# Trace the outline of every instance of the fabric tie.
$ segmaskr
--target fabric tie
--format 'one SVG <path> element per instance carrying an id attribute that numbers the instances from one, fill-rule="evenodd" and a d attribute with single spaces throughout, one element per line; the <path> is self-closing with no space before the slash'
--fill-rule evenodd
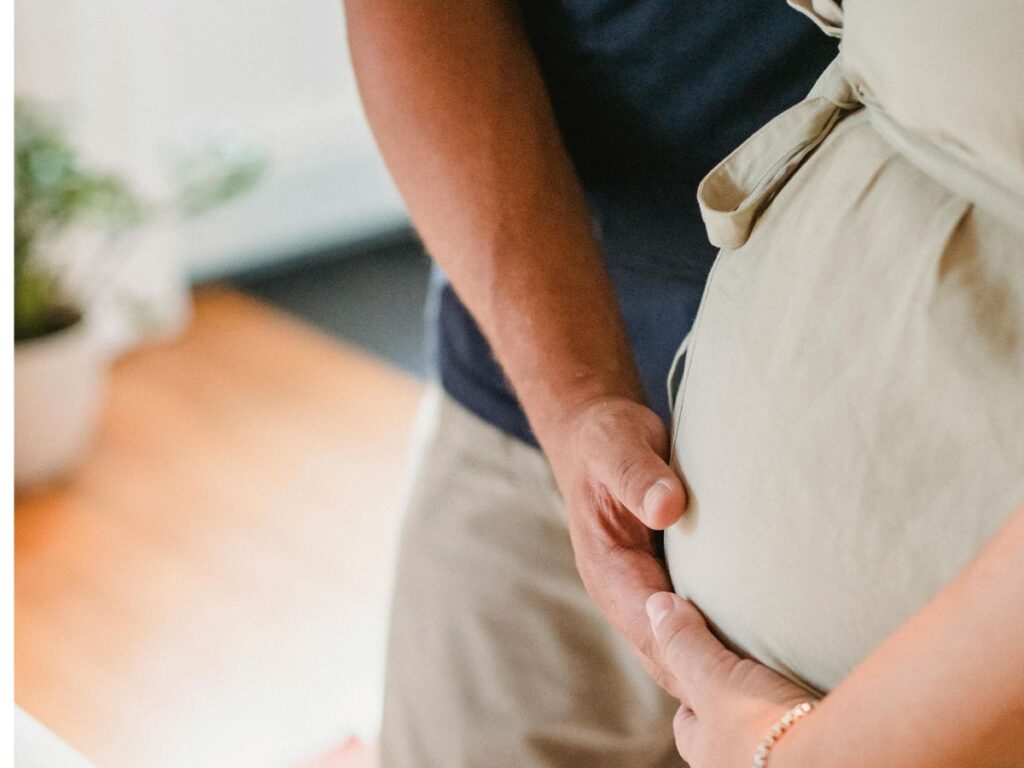
<path id="1" fill-rule="evenodd" d="M 824 72 L 806 99 L 773 119 L 735 150 L 706 176 L 698 188 L 698 201 L 711 243 L 722 248 L 738 248 L 745 243 L 759 215 L 779 190 L 845 114 L 861 107 L 854 90 L 843 76 L 841 63 L 838 56 Z"/>
<path id="2" fill-rule="evenodd" d="M 873 96 L 867 83 L 851 83 L 844 70 L 841 53 L 826 69 L 806 99 L 773 119 L 736 149 L 704 178 L 697 191 L 698 202 L 711 244 L 731 250 L 743 246 L 759 216 L 783 186 L 843 117 L 865 106 L 872 126 L 900 155 L 945 188 L 1024 234 L 1024 191 L 984 171 L 969 150 L 934 137 L 920 136 L 899 124 Z M 789 0 L 789 4 L 812 19 L 827 35 L 840 38 L 843 32 L 843 9 L 833 0 Z"/>

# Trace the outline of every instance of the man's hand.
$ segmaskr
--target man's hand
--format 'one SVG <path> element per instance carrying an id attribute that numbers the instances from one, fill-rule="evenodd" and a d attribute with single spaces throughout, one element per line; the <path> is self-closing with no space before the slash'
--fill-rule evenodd
<path id="1" fill-rule="evenodd" d="M 656 415 L 640 404 L 641 387 L 630 345 L 580 184 L 560 134 L 539 67 L 514 4 L 499 0 L 346 0 L 350 47 L 366 110 L 383 154 L 427 248 L 441 266 L 491 344 L 553 466 L 567 504 L 576 557 L 585 582 L 601 609 L 649 660 L 653 643 L 643 606 L 649 594 L 670 588 L 667 574 L 656 556 L 648 526 L 664 529 L 682 514 L 685 493 L 665 462 L 668 435 Z"/>
<path id="2" fill-rule="evenodd" d="M 649 673 L 669 692 L 675 691 L 672 677 L 663 672 L 644 606 L 651 594 L 671 589 L 668 575 L 659 557 L 652 530 L 662 530 L 677 521 L 685 509 L 685 492 L 679 479 L 667 465 L 668 437 L 660 418 L 648 408 L 624 396 L 593 399 L 541 436 L 566 503 L 568 522 L 578 568 L 588 592 L 611 623 L 628 638 L 638 652 Z"/>

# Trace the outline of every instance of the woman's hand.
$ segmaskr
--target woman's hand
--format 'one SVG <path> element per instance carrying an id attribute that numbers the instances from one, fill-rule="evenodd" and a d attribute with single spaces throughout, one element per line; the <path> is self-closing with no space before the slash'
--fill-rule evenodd
<path id="1" fill-rule="evenodd" d="M 790 709 L 810 698 L 805 691 L 768 668 L 751 660 L 741 658 L 726 648 L 710 631 L 702 615 L 689 601 L 667 592 L 659 592 L 647 600 L 647 611 L 663 666 L 675 679 L 676 695 L 681 698 L 681 705 L 673 721 L 677 750 L 692 768 L 741 768 L 751 765 L 757 747 L 775 722 Z"/>

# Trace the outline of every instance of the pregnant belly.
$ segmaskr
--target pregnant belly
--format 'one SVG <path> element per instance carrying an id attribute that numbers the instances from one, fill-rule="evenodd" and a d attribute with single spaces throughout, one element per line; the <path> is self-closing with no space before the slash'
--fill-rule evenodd
<path id="1" fill-rule="evenodd" d="M 989 533 L 957 530 L 941 533 L 942 522 L 923 515 L 887 521 L 867 515 L 847 516 L 847 508 L 823 508 L 814 513 L 792 507 L 780 510 L 767 498 L 757 505 L 717 504 L 718 494 L 694 489 L 687 520 L 666 533 L 666 550 L 675 590 L 695 601 L 721 638 L 743 655 L 755 658 L 818 694 L 831 690 L 867 655 L 943 586 L 977 552 Z"/>
<path id="2" fill-rule="evenodd" d="M 666 553 L 674 587 L 697 604 L 725 641 L 812 689 L 826 692 L 956 575 L 1024 499 L 1024 268 L 1022 239 L 923 175 L 896 155 L 858 112 L 841 124 L 773 200 L 743 247 L 719 254 L 692 334 L 674 433 L 676 467 L 690 490 L 689 512 L 666 535 Z"/>

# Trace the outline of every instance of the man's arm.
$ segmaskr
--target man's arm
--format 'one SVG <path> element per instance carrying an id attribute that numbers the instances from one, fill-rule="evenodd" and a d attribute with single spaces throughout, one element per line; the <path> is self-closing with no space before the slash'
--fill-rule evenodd
<path id="1" fill-rule="evenodd" d="M 500 0 L 461 0 L 455 4 L 436 0 L 347 0 L 349 37 L 364 103 L 382 152 L 424 241 L 491 342 L 526 409 L 532 425 L 540 431 L 589 399 L 610 395 L 640 399 L 639 384 L 611 289 L 593 236 L 580 189 L 560 138 L 535 60 L 512 8 Z"/>
<path id="2" fill-rule="evenodd" d="M 658 417 L 646 407 L 614 295 L 593 234 L 580 186 L 559 134 L 540 72 L 513 5 L 501 0 L 346 0 L 350 47 L 366 110 L 386 161 L 423 240 L 490 341 L 550 461 L 566 501 L 578 564 L 589 590 L 613 622 L 650 656 L 652 638 L 642 610 L 645 596 L 668 587 L 667 575 L 653 556 L 649 531 L 634 515 L 660 529 L 679 518 L 686 502 L 681 484 L 664 462 L 668 439 Z"/>

